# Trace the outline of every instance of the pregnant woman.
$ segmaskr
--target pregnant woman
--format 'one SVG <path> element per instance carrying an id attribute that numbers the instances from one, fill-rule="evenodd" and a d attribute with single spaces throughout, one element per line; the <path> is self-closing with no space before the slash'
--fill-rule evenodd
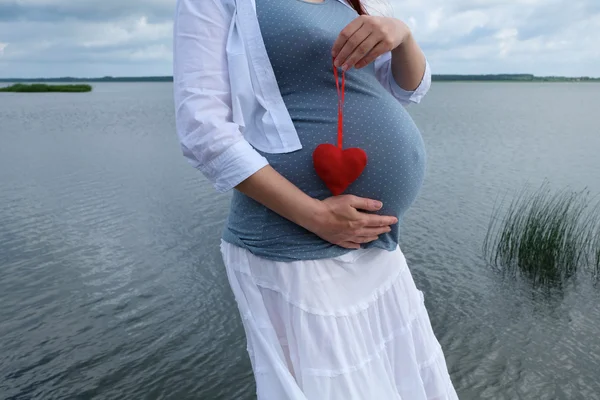
<path id="1" fill-rule="evenodd" d="M 427 62 L 404 22 L 390 17 L 368 15 L 360 0 L 178 0 L 174 33 L 174 82 L 177 128 L 184 156 L 222 192 L 233 190 L 230 212 L 222 237 L 221 252 L 243 322 L 259 400 L 435 400 L 458 399 L 446 368 L 443 352 L 431 328 L 422 293 L 416 288 L 398 243 L 401 219 L 417 196 L 424 177 L 425 153 L 421 135 L 403 105 L 419 102 L 430 86 L 431 76 Z M 338 88 L 344 80 L 343 147 L 364 149 L 369 160 L 361 175 L 342 194 L 334 197 L 313 166 L 313 152 L 321 143 L 337 144 L 338 124 Z"/>

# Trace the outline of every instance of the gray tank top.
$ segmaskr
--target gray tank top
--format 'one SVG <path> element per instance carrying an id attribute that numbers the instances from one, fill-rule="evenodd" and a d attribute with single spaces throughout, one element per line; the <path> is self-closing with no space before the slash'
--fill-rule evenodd
<path id="1" fill-rule="evenodd" d="M 265 45 L 284 101 L 303 145 L 302 149 L 292 153 L 276 154 L 261 153 L 277 171 L 313 198 L 324 199 L 332 195 L 316 174 L 312 162 L 312 152 L 321 143 L 337 143 L 337 93 L 332 69 L 331 48 L 341 30 L 357 16 L 356 12 L 337 0 L 325 0 L 321 3 L 313 3 L 301 0 L 256 0 L 258 18 Z M 420 132 L 404 108 L 376 79 L 374 68 L 373 63 L 359 70 L 352 69 L 346 73 L 346 91 L 344 111 L 344 147 L 360 147 L 366 151 L 369 161 L 362 175 L 344 193 L 381 200 L 385 206 L 377 214 L 398 216 L 399 221 L 417 196 L 425 174 L 425 152 Z M 234 191 L 228 220 L 223 235 L 224 240 L 247 249 L 257 256 L 279 261 L 318 259 L 336 257 L 350 251 L 327 242 L 310 232 L 282 217 L 239 192 Z M 399 223 L 388 233 L 364 247 L 379 247 L 390 251 L 396 248 L 399 237 Z"/>

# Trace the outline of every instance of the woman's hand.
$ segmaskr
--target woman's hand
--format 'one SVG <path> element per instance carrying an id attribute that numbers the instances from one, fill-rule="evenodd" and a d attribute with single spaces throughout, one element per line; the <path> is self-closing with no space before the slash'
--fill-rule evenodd
<path id="1" fill-rule="evenodd" d="M 332 54 L 335 60 L 334 63 L 336 67 L 342 67 L 344 71 L 352 67 L 361 68 L 371 63 L 380 55 L 396 48 L 411 37 L 412 33 L 406 24 L 398 19 L 389 17 L 371 16 L 362 15 L 356 18 L 343 29 L 334 44 L 332 50 Z"/>
<path id="2" fill-rule="evenodd" d="M 399 221 L 394 217 L 369 214 L 358 210 L 377 211 L 382 207 L 381 202 L 349 195 L 345 195 L 328 198 L 322 201 L 308 196 L 269 165 L 252 175 L 235 188 L 282 216 L 312 232 L 328 242 L 347 248 L 358 249 L 361 243 L 366 243 L 376 240 L 378 236 L 391 230 L 389 226 L 395 224 Z"/>
<path id="3" fill-rule="evenodd" d="M 323 239 L 329 242 L 345 248 L 358 249 L 361 244 L 377 240 L 379 235 L 392 231 L 390 225 L 397 224 L 398 218 L 391 216 L 383 216 L 365 213 L 359 210 L 376 211 L 381 209 L 382 204 L 378 201 L 358 197 L 351 195 L 342 195 L 328 198 L 322 202 L 322 210 L 315 217 L 313 223 L 306 227 Z"/>

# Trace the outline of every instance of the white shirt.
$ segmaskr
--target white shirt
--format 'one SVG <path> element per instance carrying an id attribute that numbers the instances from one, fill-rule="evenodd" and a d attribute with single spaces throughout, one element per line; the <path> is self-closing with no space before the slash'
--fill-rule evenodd
<path id="1" fill-rule="evenodd" d="M 302 145 L 281 95 L 263 40 L 256 15 L 255 0 L 178 0 L 175 13 L 173 72 L 177 130 L 183 154 L 193 166 L 201 171 L 220 193 L 228 191 L 268 164 L 267 160 L 255 149 L 268 153 L 287 153 L 301 149 Z M 401 104 L 418 103 L 431 86 L 431 74 L 428 62 L 422 82 L 415 91 L 406 91 L 397 84 L 391 73 L 391 51 L 374 60 L 377 79 Z M 351 7 L 345 0 L 335 0 L 341 2 Z"/>

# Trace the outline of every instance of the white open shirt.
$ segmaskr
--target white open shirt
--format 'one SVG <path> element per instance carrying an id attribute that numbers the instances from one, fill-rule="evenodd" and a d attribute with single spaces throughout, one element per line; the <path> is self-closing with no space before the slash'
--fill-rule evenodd
<path id="1" fill-rule="evenodd" d="M 266 153 L 287 153 L 301 149 L 302 145 L 282 98 L 262 37 L 256 13 L 255 0 L 177 0 L 174 28 L 174 91 L 177 130 L 183 154 L 193 166 L 201 171 L 220 193 L 228 191 L 268 164 L 267 160 L 254 149 L 258 149 Z M 418 103 L 431 86 L 431 74 L 428 62 L 421 84 L 415 91 L 406 91 L 397 84 L 391 73 L 391 53 L 387 52 L 376 59 L 375 68 L 378 81 L 402 104 Z M 345 4 L 351 6 L 344 0 L 336 0 Z"/>

